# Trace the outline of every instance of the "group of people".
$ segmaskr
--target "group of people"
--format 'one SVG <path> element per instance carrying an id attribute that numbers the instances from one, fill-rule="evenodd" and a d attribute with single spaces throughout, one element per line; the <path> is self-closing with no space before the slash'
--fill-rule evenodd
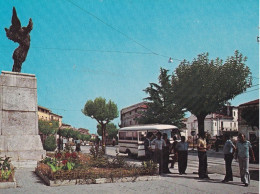
<path id="1" fill-rule="evenodd" d="M 170 154 L 174 153 L 172 158 L 171 167 L 174 167 L 174 162 L 178 161 L 178 168 L 179 174 L 186 174 L 185 172 L 187 167 L 188 151 L 188 144 L 185 140 L 185 136 L 181 136 L 181 141 L 179 142 L 174 138 L 175 141 L 171 144 L 167 137 L 167 134 L 161 134 L 161 132 L 157 132 L 155 140 L 153 137 L 153 133 L 148 132 L 144 143 L 146 160 L 153 160 L 154 162 L 159 164 L 159 174 L 164 173 L 171 173 L 168 167 L 169 163 L 170 163 L 169 158 Z M 255 158 L 250 142 L 246 140 L 243 134 L 238 134 L 238 140 L 235 146 L 231 140 L 229 134 L 224 134 L 224 141 L 225 143 L 223 149 L 225 164 L 226 174 L 224 180 L 221 182 L 226 183 L 233 180 L 232 165 L 232 161 L 234 157 L 237 161 L 238 160 L 240 172 L 241 182 L 246 186 L 250 185 L 249 164 L 249 160 L 250 154 L 254 162 Z M 210 144 L 206 140 L 205 133 L 200 133 L 197 142 L 197 148 L 198 152 L 199 164 L 198 174 L 200 179 L 209 179 L 207 168 L 207 152 L 210 148 Z M 155 148 L 154 150 L 150 147 L 155 144 Z"/>
<path id="2" fill-rule="evenodd" d="M 168 166 L 170 162 L 169 158 L 171 153 L 172 154 L 173 154 L 171 163 L 171 167 L 173 168 L 176 161 L 178 161 L 178 169 L 180 174 L 186 174 L 185 172 L 187 167 L 188 149 L 188 143 L 184 141 L 186 140 L 184 136 L 181 137 L 181 142 L 177 142 L 177 138 L 173 138 L 176 140 L 171 144 L 168 138 L 166 133 L 162 134 L 159 132 L 156 133 L 156 137 L 157 138 L 153 139 L 153 133 L 149 132 L 148 132 L 146 136 L 146 138 L 144 142 L 146 160 L 153 160 L 154 162 L 159 164 L 159 174 L 164 173 L 171 173 Z M 152 145 L 156 146 L 155 147 L 154 150 L 152 149 Z"/>

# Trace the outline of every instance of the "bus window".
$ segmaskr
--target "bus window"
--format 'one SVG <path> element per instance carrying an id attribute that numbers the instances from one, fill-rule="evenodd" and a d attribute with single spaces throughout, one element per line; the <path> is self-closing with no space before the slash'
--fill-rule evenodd
<path id="1" fill-rule="evenodd" d="M 125 136 L 126 136 L 126 132 L 119 132 L 119 139 L 121 140 L 125 140 L 126 139 Z"/>
<path id="2" fill-rule="evenodd" d="M 145 133 L 143 132 L 139 132 L 139 141 L 144 141 L 145 139 Z"/>
<path id="3" fill-rule="evenodd" d="M 137 140 L 137 132 L 133 132 L 132 137 L 133 135 L 133 140 Z"/>
<path id="4" fill-rule="evenodd" d="M 132 140 L 132 132 L 126 132 L 126 138 L 124 139 L 128 140 Z"/>

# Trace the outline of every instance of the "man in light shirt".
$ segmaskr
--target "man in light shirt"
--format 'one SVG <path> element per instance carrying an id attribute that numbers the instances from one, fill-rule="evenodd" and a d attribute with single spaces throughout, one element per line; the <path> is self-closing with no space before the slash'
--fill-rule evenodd
<path id="1" fill-rule="evenodd" d="M 162 135 L 161 132 L 157 132 L 156 136 L 158 137 L 152 141 L 152 142 L 150 143 L 155 145 L 154 157 L 154 161 L 155 163 L 159 163 L 159 173 L 160 175 L 162 171 L 163 161 L 163 154 L 162 152 L 163 146 L 166 146 L 166 144 L 164 140 L 162 139 L 161 138 Z"/>
<path id="2" fill-rule="evenodd" d="M 225 164 L 226 170 L 226 174 L 224 180 L 221 182 L 225 183 L 229 181 L 233 181 L 232 166 L 231 168 L 232 164 L 233 156 L 235 150 L 235 146 L 234 145 L 230 139 L 230 135 L 229 134 L 225 134 L 224 137 L 225 143 L 223 148 Z"/>
<path id="3" fill-rule="evenodd" d="M 201 179 L 209 179 L 208 173 L 207 170 L 207 155 L 206 151 L 211 147 L 209 146 L 207 146 L 206 138 L 205 137 L 205 133 L 200 133 L 202 134 L 199 134 L 200 139 L 199 137 L 197 144 L 198 153 L 199 163 L 199 168 L 198 172 L 200 180 Z"/>
<path id="4" fill-rule="evenodd" d="M 178 142 L 176 146 L 176 149 L 178 153 L 178 167 L 179 173 L 180 175 L 185 174 L 186 174 L 185 172 L 187 167 L 188 151 L 188 144 L 189 143 L 185 142 L 185 136 L 181 136 L 181 142 Z"/>
<path id="5" fill-rule="evenodd" d="M 253 161 L 255 161 L 254 152 L 253 154 L 251 143 L 245 139 L 245 138 L 244 134 L 239 134 L 238 137 L 238 141 L 236 147 L 236 154 L 235 158 L 239 157 L 238 158 L 239 163 L 241 180 L 245 185 L 247 187 L 250 183 L 249 165 L 249 152 L 251 152 L 252 157 Z"/>

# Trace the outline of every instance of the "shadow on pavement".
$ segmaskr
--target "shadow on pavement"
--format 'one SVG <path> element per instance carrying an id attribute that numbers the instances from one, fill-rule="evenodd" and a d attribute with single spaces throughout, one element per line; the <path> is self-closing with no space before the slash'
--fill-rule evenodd
<path id="1" fill-rule="evenodd" d="M 36 179 L 35 183 L 38 183 L 43 185 L 48 186 L 34 171 L 31 171 L 32 177 Z"/>
<path id="2" fill-rule="evenodd" d="M 253 180 L 259 181 L 259 170 L 249 170 L 250 175 L 250 179 Z"/>

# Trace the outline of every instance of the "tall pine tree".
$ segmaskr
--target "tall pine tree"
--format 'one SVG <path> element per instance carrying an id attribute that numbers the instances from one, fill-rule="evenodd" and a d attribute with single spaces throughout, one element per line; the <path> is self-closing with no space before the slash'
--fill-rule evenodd
<path id="1" fill-rule="evenodd" d="M 154 83 L 150 83 L 150 86 L 148 87 L 144 90 L 149 96 L 143 100 L 146 100 L 148 106 L 147 111 L 143 112 L 141 112 L 142 116 L 141 117 L 137 119 L 140 124 L 152 124 L 156 123 L 163 124 L 171 124 L 176 126 L 180 128 L 181 127 L 183 126 L 181 119 L 184 117 L 184 111 L 182 111 L 181 107 L 177 106 L 174 101 L 173 96 L 173 92 L 171 82 L 171 76 L 167 74 L 169 70 L 168 70 L 161 68 L 160 70 L 160 74 L 158 78 L 159 83 L 158 84 Z"/>

